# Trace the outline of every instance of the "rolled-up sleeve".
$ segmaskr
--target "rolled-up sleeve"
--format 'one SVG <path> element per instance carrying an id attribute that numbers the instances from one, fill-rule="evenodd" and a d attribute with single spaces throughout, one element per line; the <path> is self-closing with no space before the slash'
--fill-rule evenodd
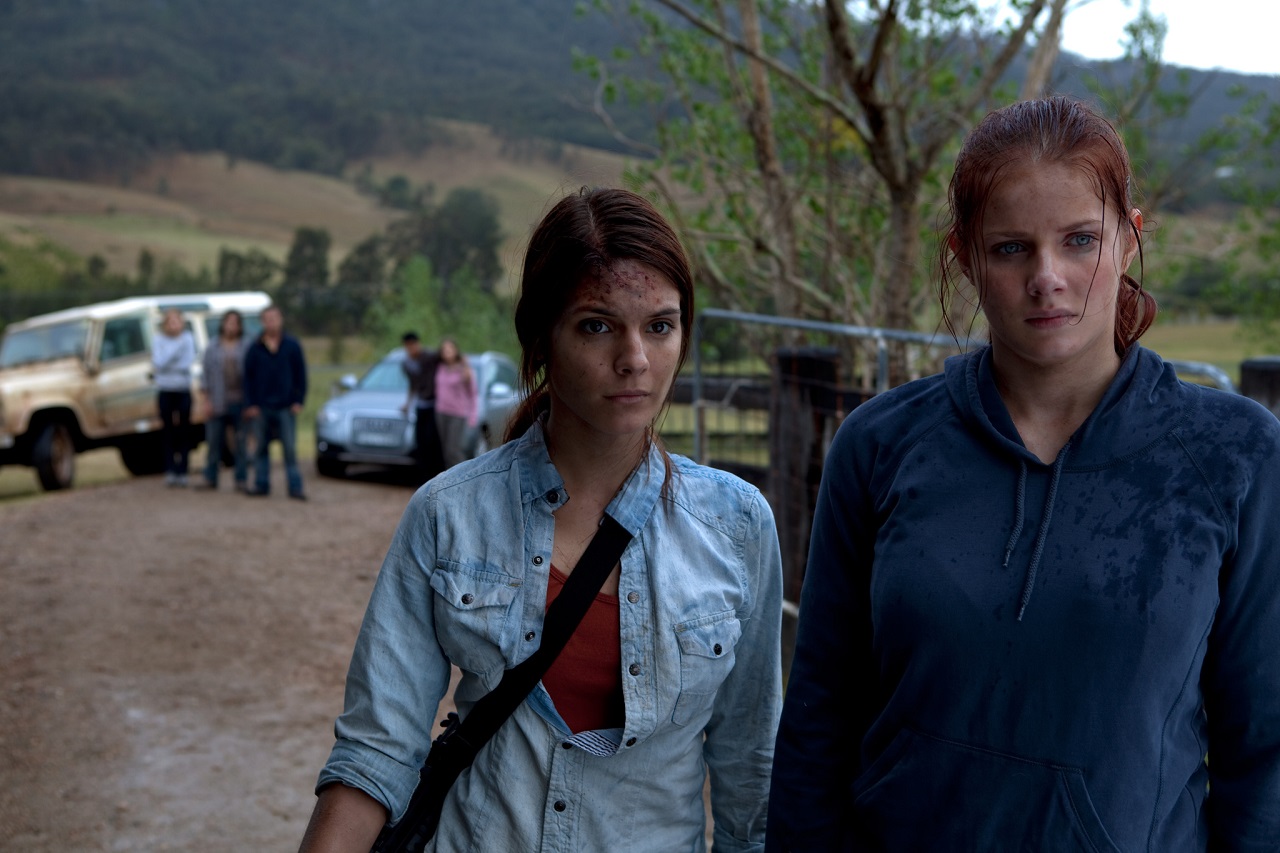
<path id="1" fill-rule="evenodd" d="M 383 804 L 396 821 L 403 815 L 418 781 L 418 773 L 434 735 L 436 711 L 449 686 L 450 665 L 436 639 L 430 576 L 435 564 L 434 499 L 427 486 L 414 495 L 402 517 L 378 575 L 355 646 L 346 681 L 344 711 L 335 724 L 336 742 L 317 782 L 317 790 L 336 782 L 361 790 Z"/>

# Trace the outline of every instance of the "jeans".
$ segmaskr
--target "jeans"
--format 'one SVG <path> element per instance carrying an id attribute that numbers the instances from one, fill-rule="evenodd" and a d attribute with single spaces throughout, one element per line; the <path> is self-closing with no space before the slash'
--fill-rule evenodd
<path id="1" fill-rule="evenodd" d="M 207 453 L 207 460 L 204 471 L 204 478 L 210 485 L 217 486 L 227 430 L 232 430 L 234 446 L 234 479 L 236 484 L 243 485 L 247 480 L 246 434 L 247 430 L 242 415 L 244 406 L 240 403 L 228 404 L 223 414 L 210 416 L 206 421 L 205 430 Z"/>
<path id="2" fill-rule="evenodd" d="M 189 391 L 160 391 L 158 395 L 158 405 L 162 426 L 161 431 L 164 457 L 164 469 L 166 473 L 183 476 L 187 475 L 189 450 L 187 435 L 189 431 L 192 396 Z"/>
<path id="3" fill-rule="evenodd" d="M 279 440 L 282 448 L 289 494 L 294 495 L 302 494 L 302 481 L 296 455 L 296 415 L 288 408 L 269 408 L 261 407 L 253 425 L 255 441 L 255 490 L 265 494 L 270 491 L 269 474 L 270 467 L 269 452 L 269 442 L 273 437 Z"/>
<path id="4" fill-rule="evenodd" d="M 468 425 L 466 417 L 444 414 L 437 411 L 435 416 L 443 457 L 443 468 L 448 469 L 471 457 L 469 442 L 471 430 Z"/>
<path id="5" fill-rule="evenodd" d="M 426 406 L 418 405 L 415 411 L 415 455 L 426 478 L 430 479 L 445 469 L 440 435 L 437 426 L 434 405 Z"/>

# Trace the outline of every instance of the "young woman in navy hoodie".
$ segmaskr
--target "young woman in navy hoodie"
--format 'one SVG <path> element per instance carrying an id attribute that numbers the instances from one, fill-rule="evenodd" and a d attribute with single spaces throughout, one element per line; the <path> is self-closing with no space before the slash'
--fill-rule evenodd
<path id="1" fill-rule="evenodd" d="M 777 744 L 768 822 L 770 850 L 779 851 L 1272 851 L 1280 849 L 1280 468 L 1280 421 L 1249 399 L 1180 381 L 1160 357 L 1136 343 L 1155 315 L 1155 302 L 1126 271 L 1141 254 L 1142 216 L 1131 198 L 1132 176 L 1126 152 L 1112 125 L 1076 100 L 1054 98 L 1016 104 L 988 115 L 969 135 L 957 161 L 941 255 L 943 305 L 954 329 L 957 305 L 976 305 L 990 332 L 990 345 L 948 361 L 944 373 L 899 387 L 859 407 L 839 430 L 826 461 L 800 610 L 799 632 Z"/>

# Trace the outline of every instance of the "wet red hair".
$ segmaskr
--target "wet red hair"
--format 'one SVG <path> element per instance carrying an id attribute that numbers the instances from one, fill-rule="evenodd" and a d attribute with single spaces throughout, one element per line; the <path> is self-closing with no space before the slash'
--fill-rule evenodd
<path id="1" fill-rule="evenodd" d="M 950 221 L 943 231 L 939 249 L 940 276 L 939 299 L 947 328 L 959 338 L 950 310 L 961 290 L 961 278 L 977 284 L 972 267 L 981 264 L 981 254 L 973 251 L 980 242 L 982 218 L 991 193 L 1005 168 L 1017 161 L 1064 163 L 1080 168 L 1092 177 L 1103 205 L 1118 214 L 1119 220 L 1131 230 L 1142 267 L 1142 233 L 1128 213 L 1136 207 L 1132 197 L 1133 175 L 1127 150 L 1113 125 L 1087 105 L 1070 97 L 1059 96 L 1019 102 L 990 113 L 967 135 L 956 162 L 948 193 Z M 1149 327 L 1157 314 L 1156 300 L 1126 271 L 1122 275 L 1116 301 L 1115 350 L 1122 355 Z"/>

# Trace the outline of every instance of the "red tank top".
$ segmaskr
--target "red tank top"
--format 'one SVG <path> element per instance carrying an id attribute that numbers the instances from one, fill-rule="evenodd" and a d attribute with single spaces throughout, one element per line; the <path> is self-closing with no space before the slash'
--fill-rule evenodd
<path id="1" fill-rule="evenodd" d="M 621 658 L 618 597 L 598 593 L 563 650 L 541 680 L 560 715 L 574 733 L 599 729 L 618 728 L 624 726 L 625 714 L 621 683 Z M 548 606 L 559 594 L 567 578 L 553 565 L 550 570 L 546 600 Z"/>

